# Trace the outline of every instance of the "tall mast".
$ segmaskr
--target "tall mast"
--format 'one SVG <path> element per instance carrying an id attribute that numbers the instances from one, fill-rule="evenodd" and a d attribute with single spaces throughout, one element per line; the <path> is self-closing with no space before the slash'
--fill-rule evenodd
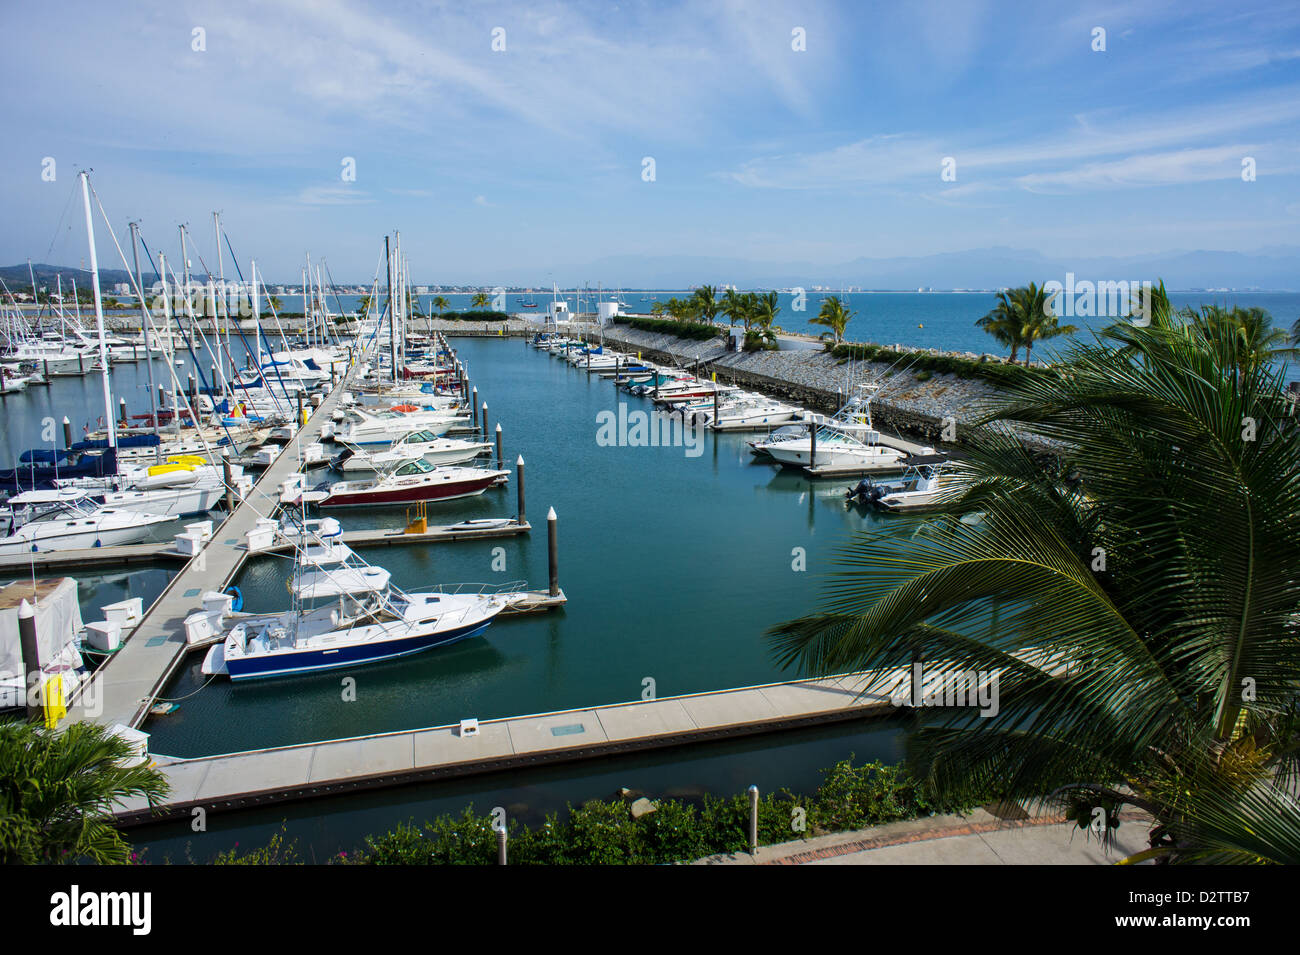
<path id="1" fill-rule="evenodd" d="M 176 381 L 176 375 L 174 371 L 174 334 L 170 328 L 170 301 L 168 292 L 167 273 L 165 254 L 160 251 L 158 264 L 162 286 L 162 292 L 164 327 L 167 331 L 167 335 L 164 339 L 164 354 L 169 367 L 170 392 L 171 398 L 170 404 L 176 432 L 179 437 L 180 426 L 179 403 L 177 398 Z"/>
<path id="2" fill-rule="evenodd" d="M 106 426 L 109 448 L 116 448 L 116 436 L 111 397 L 109 363 L 105 338 L 100 286 L 87 172 L 83 170 L 79 174 L 82 181 L 83 202 L 88 236 L 94 302 L 99 343 L 100 358 L 102 366 L 102 379 Z"/>
<path id="3" fill-rule="evenodd" d="M 219 289 L 218 300 L 224 304 L 225 320 L 224 348 L 222 348 L 222 333 L 219 314 L 222 308 L 218 307 L 218 315 L 214 315 L 214 323 L 217 323 L 216 332 L 218 347 L 218 364 L 224 368 L 225 360 L 221 357 L 223 351 L 229 356 L 230 343 L 229 334 L 229 301 L 224 276 L 224 267 L 219 212 L 213 211 L 215 239 L 217 246 Z M 229 378 L 234 376 L 233 358 L 230 358 L 230 366 L 228 376 L 223 370 L 223 387 L 228 385 Z M 226 387 L 228 397 L 233 398 L 233 389 Z"/>
<path id="4" fill-rule="evenodd" d="M 392 379 L 395 385 L 397 379 L 397 355 L 396 332 L 396 319 L 393 292 L 393 264 L 391 256 L 389 236 L 385 235 L 385 257 L 387 268 L 388 309 L 390 322 L 390 352 L 392 368 Z"/>
<path id="5" fill-rule="evenodd" d="M 150 412 L 154 427 L 154 434 L 158 434 L 159 426 L 158 415 L 155 398 L 155 385 L 150 330 L 151 322 L 143 285 L 142 274 L 138 254 L 138 222 L 131 222 L 130 226 L 133 257 L 136 274 L 137 288 L 140 298 L 142 321 L 142 330 L 146 352 L 145 357 L 149 383 L 148 387 Z M 155 446 L 155 455 L 156 463 L 161 463 L 161 444 Z"/>
<path id="6" fill-rule="evenodd" d="M 256 361 L 258 374 L 263 376 L 262 347 L 262 330 L 260 320 L 260 303 L 258 295 L 257 276 L 255 260 L 250 260 L 251 301 L 253 317 L 256 324 L 255 337 L 257 344 L 257 356 Z"/>

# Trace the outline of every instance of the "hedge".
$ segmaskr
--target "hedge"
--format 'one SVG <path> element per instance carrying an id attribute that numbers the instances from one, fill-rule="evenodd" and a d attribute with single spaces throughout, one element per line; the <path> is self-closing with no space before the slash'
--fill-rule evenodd
<path id="1" fill-rule="evenodd" d="M 846 360 L 850 359 L 891 364 L 898 363 L 899 367 L 916 371 L 953 374 L 962 378 L 981 378 L 1002 386 L 1010 386 L 1025 382 L 1028 378 L 1048 374 L 1041 369 L 980 359 L 972 359 L 949 355 L 937 355 L 922 351 L 899 350 L 874 344 L 842 343 L 835 345 L 828 343 L 827 348 L 835 358 Z"/>
<path id="2" fill-rule="evenodd" d="M 430 319 L 453 321 L 468 321 L 505 322 L 511 318 L 506 312 L 481 310 L 483 311 L 471 311 L 459 312 L 451 311 L 427 316 L 425 320 Z"/>
<path id="3" fill-rule="evenodd" d="M 721 336 L 721 330 L 712 324 L 671 319 L 619 318 L 613 320 L 618 324 L 626 324 L 633 328 L 650 332 L 673 335 L 680 338 L 701 341 L 709 340 Z"/>
<path id="4" fill-rule="evenodd" d="M 688 862 L 716 853 L 732 853 L 748 850 L 748 796 L 741 794 L 724 798 L 707 795 L 698 803 L 660 799 L 655 810 L 633 820 L 628 799 L 594 800 L 569 810 L 563 822 L 552 813 L 540 827 L 530 828 L 512 820 L 507 823 L 509 863 L 527 865 L 664 864 Z M 929 785 L 912 777 L 904 767 L 873 762 L 854 767 L 851 756 L 826 770 L 823 782 L 812 796 L 797 797 L 785 791 L 766 794 L 759 802 L 759 842 L 766 845 L 930 815 L 965 810 L 995 800 L 997 793 L 972 789 L 955 799 L 938 800 Z M 340 854 L 330 861 L 339 864 L 388 865 L 490 865 L 496 863 L 497 839 L 491 815 L 476 813 L 471 805 L 458 815 L 444 815 L 420 825 L 408 821 L 381 835 L 368 837 L 360 852 Z M 221 854 L 213 861 L 222 864 L 299 862 L 294 844 L 277 834 L 268 847 L 241 854 L 236 849 Z"/>

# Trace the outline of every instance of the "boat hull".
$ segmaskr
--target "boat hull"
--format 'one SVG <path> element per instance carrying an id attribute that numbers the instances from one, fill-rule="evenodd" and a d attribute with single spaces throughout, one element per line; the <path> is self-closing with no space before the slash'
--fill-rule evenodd
<path id="1" fill-rule="evenodd" d="M 440 483 L 424 483 L 381 490 L 360 489 L 353 491 L 332 492 L 328 497 L 318 503 L 321 508 L 401 505 L 428 501 L 457 499 L 481 494 L 496 481 L 496 474 L 472 480 Z"/>
<path id="2" fill-rule="evenodd" d="M 445 630 L 386 641 L 327 649 L 316 649 L 238 659 L 225 660 L 228 675 L 234 681 L 263 679 L 358 666 L 390 660 L 437 648 L 482 634 L 491 624 L 493 616 Z"/>

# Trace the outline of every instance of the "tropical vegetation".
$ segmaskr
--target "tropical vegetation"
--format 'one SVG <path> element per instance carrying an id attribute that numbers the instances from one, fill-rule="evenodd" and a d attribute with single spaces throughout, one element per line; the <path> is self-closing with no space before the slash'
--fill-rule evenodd
<path id="1" fill-rule="evenodd" d="M 820 612 L 774 627 L 771 647 L 782 662 L 818 674 L 895 668 L 919 661 L 933 670 L 997 676 L 999 705 L 994 716 L 969 707 L 921 707 L 909 744 L 910 765 L 940 796 L 966 786 L 1001 786 L 1009 799 L 1052 798 L 1080 820 L 1105 816 L 1111 833 L 1118 809 L 1132 805 L 1154 816 L 1147 857 L 1169 862 L 1300 862 L 1300 622 L 1300 429 L 1284 394 L 1285 371 L 1260 355 L 1278 343 L 1258 317 L 1200 313 L 1112 325 L 1095 343 L 1072 345 L 1059 364 L 1019 379 L 967 439 L 968 460 L 938 511 L 917 535 L 865 533 L 846 546 Z M 1036 457 L 1007 428 L 1060 446 L 1060 456 Z"/>
<path id="2" fill-rule="evenodd" d="M 1054 308 L 1057 292 L 1049 297 L 1043 287 L 1031 282 L 1028 286 L 1002 291 L 997 294 L 997 306 L 975 323 L 1001 344 L 1011 349 L 1010 362 L 1015 363 L 1020 349 L 1025 348 L 1025 366 L 1030 364 L 1034 342 L 1076 333 L 1077 329 L 1074 325 L 1062 325 Z"/>
<path id="3" fill-rule="evenodd" d="M 128 766 L 134 755 L 128 743 L 97 724 L 76 721 L 59 730 L 48 730 L 39 725 L 12 720 L 0 723 L 0 862 L 7 864 L 68 863 L 86 861 L 100 864 L 129 862 L 131 848 L 112 823 L 112 811 L 127 799 L 143 797 L 155 802 L 166 795 L 169 787 L 162 773 L 148 765 Z"/>
<path id="4" fill-rule="evenodd" d="M 838 344 L 843 340 L 845 330 L 854 313 L 838 296 L 829 296 L 822 301 L 818 315 L 810 319 L 810 323 L 824 326 L 829 329 L 832 336 L 833 343 Z"/>

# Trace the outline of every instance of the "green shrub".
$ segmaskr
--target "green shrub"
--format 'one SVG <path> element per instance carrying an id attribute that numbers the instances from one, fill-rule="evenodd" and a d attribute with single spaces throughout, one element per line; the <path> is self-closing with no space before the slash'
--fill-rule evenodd
<path id="1" fill-rule="evenodd" d="M 706 794 L 699 805 L 668 799 L 659 801 L 655 810 L 633 820 L 627 799 L 593 800 L 571 810 L 563 823 L 553 814 L 537 829 L 509 822 L 508 857 L 512 865 L 549 865 L 669 864 L 692 861 L 712 854 L 744 852 L 748 849 L 749 805 L 747 793 L 726 797 Z M 824 833 L 861 828 L 897 820 L 962 810 L 991 801 L 996 794 L 972 790 L 961 799 L 941 802 L 934 798 L 928 785 L 915 779 L 903 766 L 873 762 L 855 768 L 851 756 L 826 770 L 823 781 L 812 795 L 801 798 L 783 790 L 765 795 L 758 804 L 759 844 L 770 845 Z M 420 827 L 409 821 L 386 833 L 368 837 L 358 854 L 340 853 L 335 863 L 382 865 L 494 865 L 498 847 L 491 816 L 476 815 L 471 805 L 458 816 L 440 816 Z M 227 865 L 297 862 L 293 844 L 277 834 L 268 847 L 240 855 L 233 849 L 216 860 Z"/>
<path id="2" fill-rule="evenodd" d="M 709 340 L 721 336 L 721 330 L 709 323 L 671 319 L 620 318 L 615 319 L 616 324 L 625 324 L 633 328 L 650 332 L 673 335 L 680 338 L 699 341 Z"/>

